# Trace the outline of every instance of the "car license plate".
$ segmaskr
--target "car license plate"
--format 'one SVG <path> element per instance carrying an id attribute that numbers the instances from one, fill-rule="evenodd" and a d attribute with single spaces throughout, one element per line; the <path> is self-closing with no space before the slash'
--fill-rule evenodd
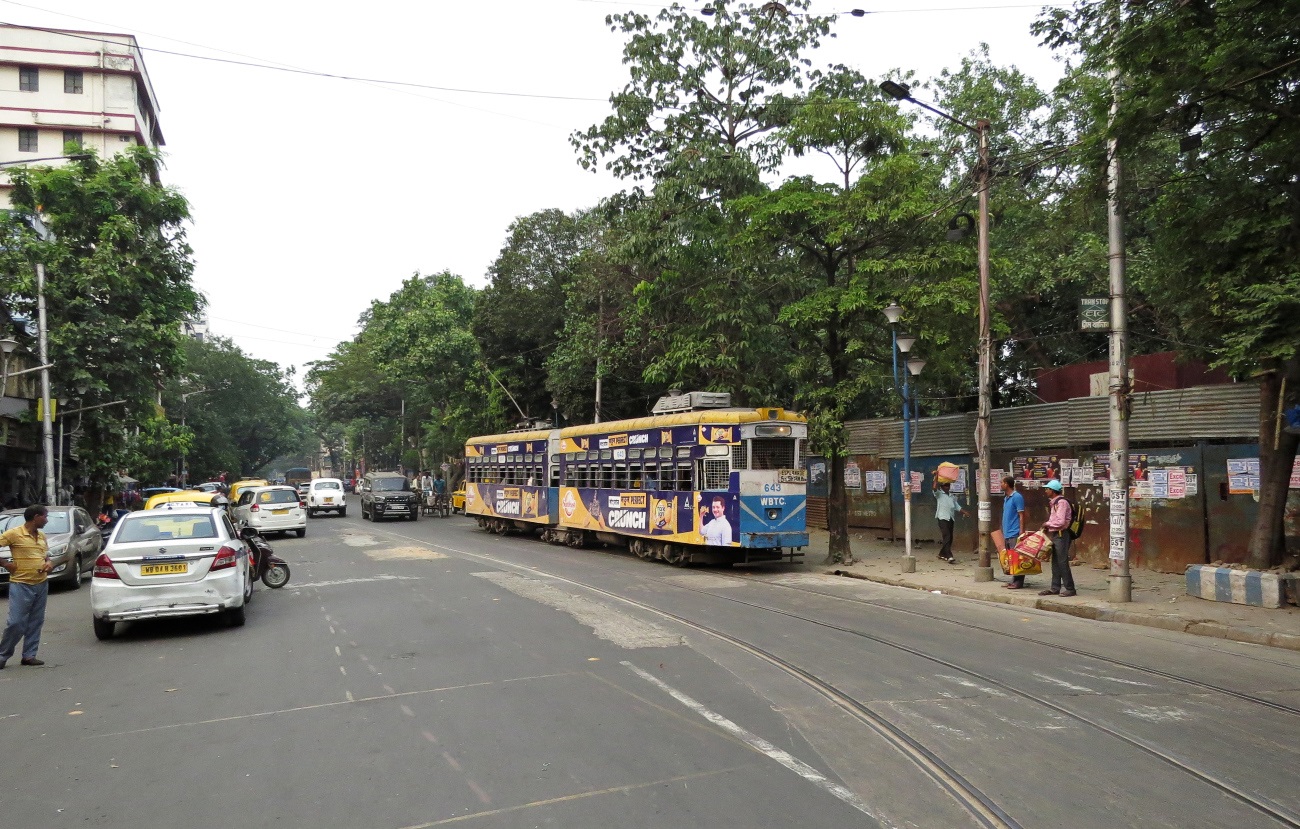
<path id="1" fill-rule="evenodd" d="M 277 515 L 284 515 L 289 513 L 289 508 L 284 508 L 282 509 L 276 509 L 272 510 L 272 514 Z"/>
<path id="2" fill-rule="evenodd" d="M 328 504 L 333 503 L 333 497 L 327 497 L 323 500 Z"/>
<path id="3" fill-rule="evenodd" d="M 388 508 L 393 511 L 405 511 L 407 506 L 403 505 L 390 505 Z"/>
<path id="4" fill-rule="evenodd" d="M 141 565 L 140 572 L 141 576 L 184 574 L 188 572 L 188 562 L 178 562 L 180 563 L 156 564 L 151 564 Z"/>

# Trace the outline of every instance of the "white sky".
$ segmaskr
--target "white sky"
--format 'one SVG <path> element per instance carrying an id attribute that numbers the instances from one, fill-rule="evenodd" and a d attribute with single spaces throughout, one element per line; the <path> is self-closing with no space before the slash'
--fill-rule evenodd
<path id="1" fill-rule="evenodd" d="M 167 144 L 166 182 L 183 192 L 192 205 L 197 287 L 208 297 L 210 329 L 257 357 L 299 367 L 326 356 L 337 342 L 355 335 L 357 318 L 373 299 L 384 299 L 414 272 L 451 271 L 480 286 L 514 219 L 546 208 L 585 209 L 621 187 L 613 177 L 582 171 L 567 138 L 609 114 L 608 95 L 626 84 L 621 37 L 604 24 L 605 15 L 633 8 L 652 15 L 662 4 L 571 0 L 496 0 L 458 3 L 379 0 L 361 4 L 236 0 L 202 4 L 168 0 L 0 0 L 0 22 L 135 34 L 161 106 L 160 122 Z M 952 66 L 983 40 L 997 63 L 1013 63 L 1045 86 L 1060 76 L 1056 62 L 1028 31 L 1040 8 L 1010 0 L 814 0 L 813 12 L 827 14 L 860 7 L 872 13 L 860 18 L 842 15 L 833 27 L 838 36 L 810 56 L 816 65 L 843 63 L 877 79 L 894 66 L 914 70 L 924 79 Z M 401 88 L 279 72 L 168 54 L 153 49 L 285 65 L 328 73 L 466 89 L 597 99 L 574 101 Z"/>

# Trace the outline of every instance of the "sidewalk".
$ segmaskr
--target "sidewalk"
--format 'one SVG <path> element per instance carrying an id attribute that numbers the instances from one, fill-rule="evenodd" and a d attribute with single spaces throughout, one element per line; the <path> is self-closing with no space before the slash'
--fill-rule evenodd
<path id="1" fill-rule="evenodd" d="M 976 555 L 956 552 L 957 564 L 947 564 L 937 557 L 938 544 L 924 543 L 914 546 L 918 572 L 902 574 L 903 543 L 877 538 L 877 530 L 851 532 L 854 565 L 825 564 L 830 534 L 823 530 L 810 530 L 810 546 L 804 549 L 804 566 L 810 571 L 847 576 L 892 585 L 1026 608 L 1065 613 L 1087 619 L 1139 625 L 1300 651 L 1300 608 L 1289 605 L 1278 610 L 1209 601 L 1187 595 L 1185 576 L 1140 570 L 1132 572 L 1132 602 L 1115 604 L 1108 601 L 1108 571 L 1084 563 L 1073 568 L 1077 597 L 1038 596 L 1038 591 L 1050 585 L 1050 565 L 1044 565 L 1044 574 L 1027 577 L 1024 590 L 1004 589 L 1009 580 L 993 557 L 994 582 L 975 583 Z"/>

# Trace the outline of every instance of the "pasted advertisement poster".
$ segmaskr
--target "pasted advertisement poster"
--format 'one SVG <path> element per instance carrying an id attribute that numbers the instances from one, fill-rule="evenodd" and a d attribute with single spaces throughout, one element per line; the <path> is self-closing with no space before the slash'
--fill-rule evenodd
<path id="1" fill-rule="evenodd" d="M 562 491 L 559 507 L 564 523 L 596 531 L 611 530 L 637 535 L 691 543 L 720 546 L 734 546 L 738 544 L 739 512 L 739 497 L 729 493 L 689 493 L 629 492 L 613 493 L 565 487 Z"/>
<path id="2" fill-rule="evenodd" d="M 887 473 L 881 470 L 869 470 L 864 473 L 864 483 L 866 492 L 876 494 L 885 492 L 887 487 Z"/>
<path id="3" fill-rule="evenodd" d="M 1050 480 L 1060 480 L 1060 458 L 1056 455 L 1015 456 L 1012 461 L 1012 476 L 1026 485 L 1030 488 L 1040 486 Z"/>
<path id="4" fill-rule="evenodd" d="M 1259 459 L 1255 458 L 1246 458 L 1228 459 L 1226 463 L 1230 494 L 1242 494 L 1253 495 L 1260 490 Z"/>
<path id="5" fill-rule="evenodd" d="M 860 490 L 862 487 L 862 473 L 856 461 L 849 460 L 845 462 L 844 481 L 845 487 L 850 490 Z"/>
<path id="6" fill-rule="evenodd" d="M 1130 474 L 1130 482 L 1143 481 L 1148 479 L 1149 459 L 1148 454 L 1138 454 L 1130 453 L 1128 459 Z M 1092 479 L 1096 481 L 1111 481 L 1110 470 L 1110 459 L 1108 455 L 1098 452 L 1093 458 Z"/>

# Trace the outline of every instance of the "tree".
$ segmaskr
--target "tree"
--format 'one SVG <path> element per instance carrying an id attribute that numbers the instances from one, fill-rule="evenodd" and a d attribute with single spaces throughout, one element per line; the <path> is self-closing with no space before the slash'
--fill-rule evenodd
<path id="1" fill-rule="evenodd" d="M 1260 442 L 1261 484 L 1258 517 L 1250 536 L 1248 564 L 1259 569 L 1279 564 L 1285 551 L 1285 514 L 1288 480 L 1300 437 L 1277 428 L 1279 411 L 1300 404 L 1300 211 L 1300 64 L 1296 62 L 1295 4 L 1229 0 L 1156 0 L 1126 5 L 1122 18 L 1115 4 L 1078 3 L 1072 8 L 1047 11 L 1038 28 L 1052 47 L 1077 49 L 1096 73 L 1114 67 L 1122 81 L 1114 127 L 1125 161 L 1136 160 L 1136 173 L 1122 182 L 1126 212 L 1149 236 L 1149 249 L 1134 264 L 1132 279 L 1178 333 L 1178 350 L 1260 382 Z"/>
<path id="2" fill-rule="evenodd" d="M 919 156 L 908 151 L 907 118 L 893 105 L 882 100 L 874 85 L 852 71 L 840 68 L 820 78 L 782 133 L 796 154 L 820 153 L 833 162 L 841 180 L 824 184 L 809 177 L 792 178 L 770 193 L 738 199 L 734 206 L 746 219 L 747 229 L 736 238 L 741 244 L 784 260 L 785 287 L 777 320 L 799 347 L 787 368 L 798 383 L 797 400 L 810 416 L 810 440 L 831 462 L 828 516 L 831 561 L 852 563 L 844 473 L 848 449 L 844 423 L 857 411 L 880 373 L 874 367 L 890 363 L 880 311 L 905 285 L 930 282 L 943 263 L 934 255 L 925 220 L 942 196 L 936 164 L 925 165 Z"/>
<path id="3" fill-rule="evenodd" d="M 618 204 L 619 233 L 608 260 L 635 278 L 635 302 L 624 312 L 621 327 L 637 339 L 626 344 L 643 355 L 645 381 L 651 384 L 731 391 L 741 401 L 768 403 L 790 387 L 776 372 L 787 358 L 788 343 L 774 325 L 777 307 L 767 301 L 773 277 L 766 262 L 737 261 L 726 242 L 739 228 L 725 207 L 730 198 L 763 192 L 762 173 L 776 169 L 784 149 L 772 133 L 787 121 L 793 104 L 790 95 L 803 85 L 807 61 L 799 56 L 829 32 L 829 18 L 806 14 L 807 0 L 754 6 L 723 1 L 711 4 L 714 14 L 707 19 L 676 5 L 653 17 L 632 12 L 607 18 L 612 30 L 629 35 L 623 54 L 631 76 L 627 87 L 611 96 L 613 112 L 605 121 L 573 136 L 583 167 L 593 168 L 603 160 L 613 174 L 638 183 Z"/>
<path id="4" fill-rule="evenodd" d="M 178 192 L 159 184 L 160 160 L 156 151 L 137 146 L 105 160 L 92 153 L 58 168 L 11 168 L 13 212 L 3 220 L 3 231 L 11 241 L 0 254 L 10 315 L 34 319 L 35 287 L 31 261 L 42 262 L 47 270 L 46 293 L 52 392 L 63 395 L 83 384 L 88 390 L 81 400 L 85 407 L 124 398 L 124 404 L 85 411 L 81 416 L 80 471 L 95 486 L 116 486 L 116 474 L 129 468 L 156 475 L 183 446 L 187 436 L 168 426 L 157 409 L 157 394 L 183 370 L 180 322 L 198 311 L 202 302 L 191 282 L 193 263 L 183 224 L 189 219 L 188 203 Z M 36 236 L 27 217 L 37 215 L 52 234 L 44 241 Z"/>
<path id="5" fill-rule="evenodd" d="M 191 482 L 211 479 L 223 471 L 236 475 L 251 475 L 279 456 L 290 453 L 305 454 L 314 450 L 305 410 L 300 407 L 291 374 L 270 361 L 251 358 L 227 338 L 212 338 L 203 342 L 187 338 L 184 342 L 185 375 L 170 382 L 162 394 L 167 412 L 178 421 L 183 417 L 193 437 L 186 457 Z M 168 459 L 174 469 L 175 453 Z"/>

